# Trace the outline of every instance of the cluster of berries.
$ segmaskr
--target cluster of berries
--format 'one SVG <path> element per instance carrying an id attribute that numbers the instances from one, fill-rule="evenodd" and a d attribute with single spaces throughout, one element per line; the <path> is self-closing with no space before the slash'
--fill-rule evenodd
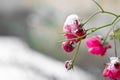
<path id="1" fill-rule="evenodd" d="M 83 28 L 83 24 L 80 24 L 79 19 L 80 18 L 76 15 L 75 14 L 68 16 L 64 24 L 63 30 L 65 38 L 66 38 L 66 41 L 62 43 L 62 47 L 65 52 L 69 53 L 73 51 L 77 45 L 77 43 L 81 41 L 83 39 L 85 39 L 85 43 L 88 48 L 88 50 L 89 54 L 93 55 L 97 55 L 104 56 L 107 50 L 107 49 L 111 48 L 111 45 L 108 43 L 107 43 L 105 39 L 98 35 L 88 38 L 86 38 L 86 35 L 87 31 Z M 107 64 L 106 63 L 106 68 L 104 70 L 103 75 L 104 77 L 108 77 L 112 80 L 120 80 L 120 62 L 118 58 L 116 57 L 112 57 L 111 60 L 111 62 Z M 70 61 L 66 61 L 65 66 L 67 70 L 71 65 L 72 63 L 71 59 Z"/>
<path id="2" fill-rule="evenodd" d="M 111 45 L 106 42 L 104 42 L 104 40 L 101 36 L 97 35 L 90 38 L 88 38 L 86 39 L 85 40 L 86 36 L 86 31 L 87 30 L 83 29 L 83 25 L 79 24 L 79 18 L 78 16 L 74 14 L 75 15 L 72 15 L 68 16 L 64 24 L 63 30 L 65 38 L 67 39 L 66 42 L 63 42 L 62 45 L 63 50 L 69 53 L 73 51 L 77 44 L 77 43 L 83 39 L 84 39 L 87 46 L 89 48 L 88 52 L 93 55 L 99 55 L 104 56 L 107 49 L 112 47 L 111 46 Z"/>
<path id="3" fill-rule="evenodd" d="M 80 40 L 85 38 L 85 36 L 83 36 L 87 33 L 85 31 L 79 23 L 79 17 L 76 15 L 72 15 L 68 16 L 64 24 L 63 30 L 65 38 L 67 39 L 67 41 L 62 43 L 62 48 L 67 52 L 72 52 L 76 46 L 76 45 Z"/>
<path id="4" fill-rule="evenodd" d="M 109 77 L 110 79 L 111 80 L 120 80 L 120 61 L 118 57 L 111 57 L 110 59 L 110 63 L 107 63 L 105 68 L 103 72 L 103 76 L 105 77 Z"/>

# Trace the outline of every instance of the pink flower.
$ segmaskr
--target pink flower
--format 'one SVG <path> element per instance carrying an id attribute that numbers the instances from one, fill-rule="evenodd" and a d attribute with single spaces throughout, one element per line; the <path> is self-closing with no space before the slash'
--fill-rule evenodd
<path id="1" fill-rule="evenodd" d="M 76 45 L 77 44 L 71 41 L 66 41 L 68 42 L 63 42 L 62 45 L 63 50 L 66 52 L 72 52 L 74 49 Z"/>
<path id="2" fill-rule="evenodd" d="M 111 57 L 110 60 L 111 60 L 109 64 L 108 62 L 103 72 L 103 76 L 106 77 L 110 78 L 110 80 L 120 80 L 120 62 L 118 58 L 119 57 Z"/>
<path id="3" fill-rule="evenodd" d="M 111 46 L 111 45 L 107 43 L 104 43 L 103 45 L 102 41 L 102 37 L 100 36 L 93 36 L 93 37 L 86 39 L 85 42 L 88 48 L 88 52 L 93 55 L 99 55 L 104 56 L 107 49 L 112 47 Z"/>

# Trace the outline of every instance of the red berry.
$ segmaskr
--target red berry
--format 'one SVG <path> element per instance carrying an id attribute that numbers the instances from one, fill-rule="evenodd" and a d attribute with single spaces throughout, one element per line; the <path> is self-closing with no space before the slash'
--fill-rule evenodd
<path id="1" fill-rule="evenodd" d="M 68 42 L 63 42 L 62 45 L 63 50 L 67 52 L 72 52 L 74 49 L 76 45 L 77 44 L 71 41 L 66 41 Z"/>

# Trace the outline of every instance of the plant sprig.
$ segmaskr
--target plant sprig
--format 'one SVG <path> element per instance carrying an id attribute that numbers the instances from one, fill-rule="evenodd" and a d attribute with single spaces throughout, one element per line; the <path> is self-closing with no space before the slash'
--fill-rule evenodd
<path id="1" fill-rule="evenodd" d="M 76 60 L 78 55 L 81 42 L 83 39 L 83 37 L 85 37 L 103 28 L 111 26 L 112 27 L 108 32 L 106 35 L 106 36 L 103 43 L 105 43 L 108 37 L 108 36 L 112 29 L 113 29 L 114 32 L 114 28 L 118 21 L 119 23 L 120 19 L 120 14 L 118 14 L 104 10 L 102 7 L 97 1 L 93 0 L 93 2 L 97 5 L 100 10 L 96 12 L 86 20 L 83 24 L 83 26 L 89 22 L 92 18 L 99 14 L 106 14 L 114 16 L 114 19 L 109 23 L 105 24 L 101 26 L 91 28 L 85 29 L 86 33 L 85 35 L 81 36 L 79 36 L 75 38 L 67 39 L 59 42 L 67 41 L 76 40 L 80 40 L 78 44 L 77 43 L 77 48 L 75 53 L 74 56 L 73 55 L 71 62 L 72 60 L 72 64 L 68 69 L 68 70 L 72 69 L 74 66 L 75 60 Z M 115 49 L 116 51 L 116 45 L 115 40 L 114 38 Z M 117 54 L 115 51 L 115 56 L 117 56 Z M 115 35 L 115 32 L 114 33 Z"/>
<path id="2" fill-rule="evenodd" d="M 117 24 L 115 22 L 120 18 L 120 14 L 116 14 L 108 11 L 105 11 L 99 3 L 94 0 L 93 1 L 100 9 L 101 10 L 97 12 L 92 15 L 89 19 L 84 22 L 84 25 L 88 22 L 95 16 L 100 13 L 105 13 L 106 14 L 113 15 L 115 17 L 113 21 L 109 23 L 102 26 L 91 28 L 90 28 L 86 30 L 91 30 L 92 32 L 92 33 L 102 28 L 109 27 L 107 26 L 112 26 L 113 24 Z"/>

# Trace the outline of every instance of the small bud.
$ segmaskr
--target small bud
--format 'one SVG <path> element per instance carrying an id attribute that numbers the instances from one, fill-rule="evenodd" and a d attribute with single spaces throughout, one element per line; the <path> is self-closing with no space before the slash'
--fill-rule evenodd
<path id="1" fill-rule="evenodd" d="M 66 61 L 65 63 L 65 67 L 67 70 L 71 70 L 73 67 L 71 59 L 70 61 Z"/>

